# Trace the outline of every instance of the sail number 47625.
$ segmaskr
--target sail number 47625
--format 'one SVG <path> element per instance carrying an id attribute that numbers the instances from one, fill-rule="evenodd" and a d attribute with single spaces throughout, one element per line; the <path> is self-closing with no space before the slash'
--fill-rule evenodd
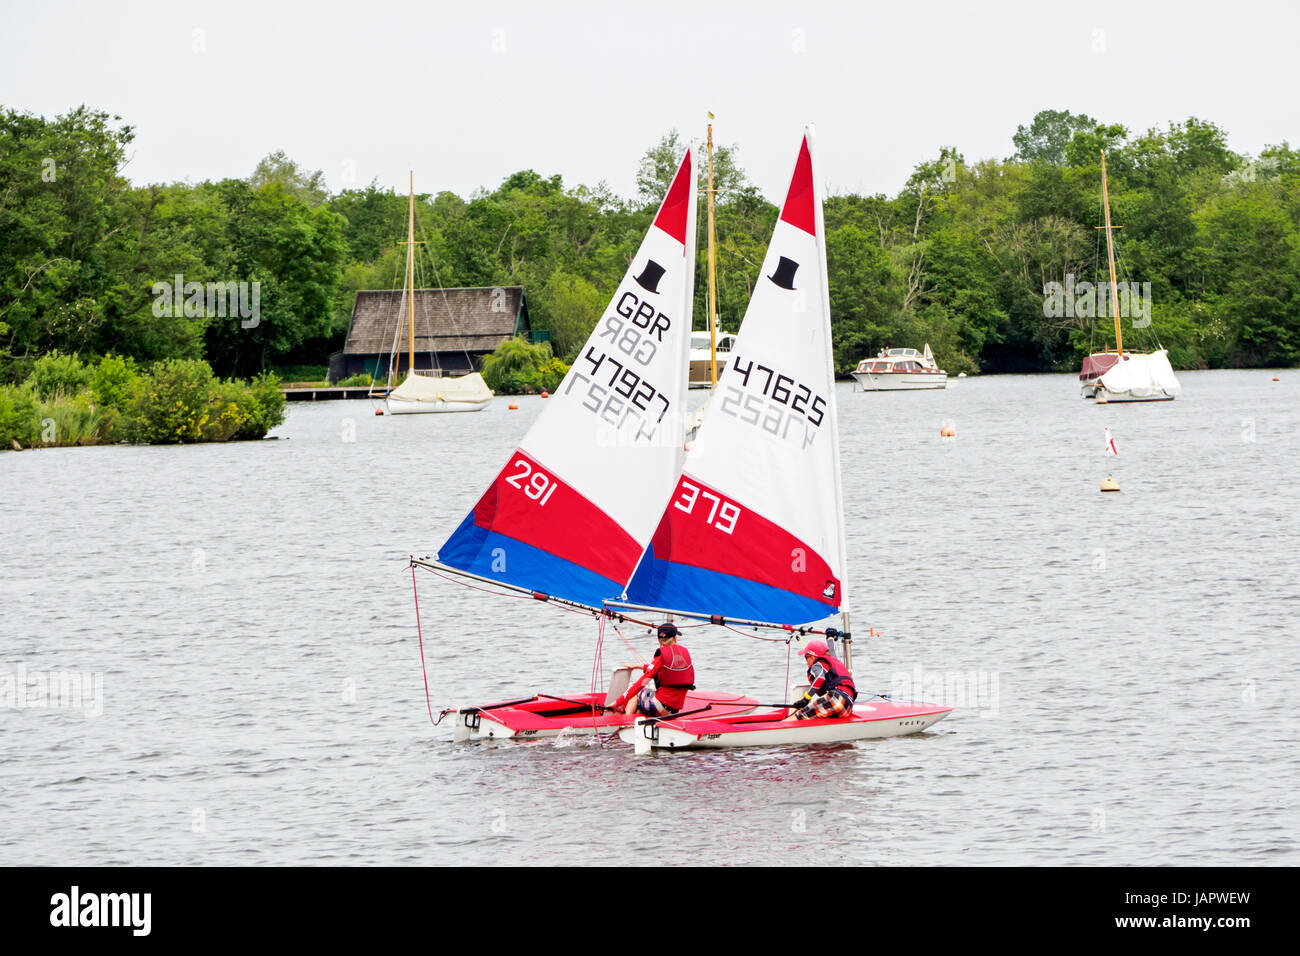
<path id="1" fill-rule="evenodd" d="M 505 482 L 523 491 L 526 496 L 544 506 L 553 494 L 558 483 L 540 470 L 535 471 L 526 459 L 520 458 L 511 463 L 516 470 L 514 474 L 506 476 Z"/>
<path id="2" fill-rule="evenodd" d="M 676 508 L 689 514 L 693 513 L 697 502 L 702 498 L 710 505 L 705 521 L 719 530 L 729 534 L 733 532 L 741 510 L 738 505 L 724 500 L 719 496 L 694 484 L 684 478 L 681 481 L 681 494 L 673 504 Z"/>

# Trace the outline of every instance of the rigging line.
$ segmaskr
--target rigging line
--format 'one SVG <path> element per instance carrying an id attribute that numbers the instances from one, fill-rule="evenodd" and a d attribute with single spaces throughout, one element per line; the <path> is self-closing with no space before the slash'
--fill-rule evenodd
<path id="1" fill-rule="evenodd" d="M 606 622 L 606 616 L 602 614 L 599 618 L 597 630 L 597 643 L 593 662 L 592 685 L 592 693 L 599 692 L 598 681 L 603 675 L 603 660 L 602 653 L 604 633 Z M 599 739 L 600 735 L 594 725 L 598 716 L 603 711 L 603 707 L 598 711 L 595 700 L 593 697 L 592 708 L 593 729 L 602 750 L 605 744 Z"/>
<path id="2" fill-rule="evenodd" d="M 462 580 L 426 567 L 425 570 L 452 583 L 478 591 L 499 596 L 533 600 L 530 595 L 504 590 L 496 590 L 477 586 Z M 572 610 L 567 608 L 563 609 Z"/>
<path id="3" fill-rule="evenodd" d="M 401 294 L 399 298 L 397 315 L 394 325 L 393 339 L 390 346 L 389 369 L 389 388 L 393 386 L 395 376 L 398 363 L 396 357 L 400 335 L 406 313 L 406 296 L 407 278 L 404 264 L 402 279 Z M 391 281 L 396 281 L 396 262 L 395 260 L 393 278 L 390 282 L 391 289 Z"/>
<path id="4" fill-rule="evenodd" d="M 430 312 L 429 297 L 423 295 L 420 299 L 420 312 L 427 330 L 428 348 L 430 359 L 430 370 L 440 373 L 435 377 L 442 377 L 442 372 L 436 349 L 437 341 L 432 317 Z M 424 278 L 424 265 L 416 259 L 414 271 L 422 289 L 427 286 L 427 278 Z M 427 233 L 421 226 L 422 244 L 428 246 Z"/>
<path id="5" fill-rule="evenodd" d="M 394 334 L 390 349 L 388 386 L 391 391 L 398 362 L 396 358 L 400 333 L 404 324 L 407 312 L 406 303 L 407 277 L 405 273 L 405 264 L 403 264 L 401 295 L 397 317 L 394 327 Z M 393 275 L 389 283 L 390 291 L 392 282 L 397 281 L 397 264 L 399 260 L 396 256 L 393 261 Z M 410 260 L 413 271 L 415 267 L 413 253 Z"/>
<path id="6" fill-rule="evenodd" d="M 789 677 L 792 653 L 793 651 L 792 643 L 787 642 L 787 651 L 786 674 L 783 690 L 781 697 L 790 696 L 790 688 Z"/>
<path id="7" fill-rule="evenodd" d="M 512 590 L 487 588 L 468 583 L 460 578 L 445 574 L 424 564 L 417 564 L 421 568 L 449 582 L 491 595 L 531 600 L 537 600 L 532 594 Z M 586 616 L 616 618 L 651 630 L 657 626 L 653 623 L 614 612 L 596 610 L 587 610 L 546 601 L 548 605 L 557 609 Z"/>
<path id="8" fill-rule="evenodd" d="M 392 387 L 397 363 L 396 356 L 400 332 L 403 324 L 403 317 L 405 313 L 406 291 L 404 281 L 400 299 L 398 304 L 399 308 L 394 326 L 393 337 L 390 347 L 388 378 L 388 387 Z"/>
<path id="9" fill-rule="evenodd" d="M 776 638 L 764 637 L 756 634 L 752 634 L 725 623 L 720 626 L 739 634 L 754 639 L 769 642 L 782 642 L 789 645 L 796 635 L 792 632 L 788 637 L 780 638 Z M 808 632 L 812 634 L 817 632 Z"/>
<path id="10" fill-rule="evenodd" d="M 599 681 L 603 662 L 602 655 L 605 621 L 603 617 L 597 622 L 597 637 L 590 683 L 590 691 L 595 694 L 600 690 Z"/>
<path id="11" fill-rule="evenodd" d="M 460 340 L 462 353 L 466 361 L 467 374 L 474 372 L 473 362 L 466 344 L 466 336 L 461 335 L 450 305 L 446 292 L 431 253 L 430 258 L 430 268 L 438 285 L 438 289 L 442 297 L 444 307 L 452 333 Z M 426 247 L 432 250 L 432 246 L 428 232 L 422 222 L 421 227 L 421 235 Z"/>
<path id="12" fill-rule="evenodd" d="M 422 634 L 418 605 L 418 589 L 415 574 L 415 565 L 411 564 L 411 568 L 413 592 L 416 613 L 417 629 L 426 697 L 426 701 L 430 719 L 435 727 L 441 719 L 441 716 L 436 722 L 433 717 L 427 678 L 427 669 L 424 656 Z"/>
<path id="13" fill-rule="evenodd" d="M 614 631 L 637 660 L 639 666 L 645 667 L 648 663 L 622 633 L 617 625 L 613 625 Z"/>

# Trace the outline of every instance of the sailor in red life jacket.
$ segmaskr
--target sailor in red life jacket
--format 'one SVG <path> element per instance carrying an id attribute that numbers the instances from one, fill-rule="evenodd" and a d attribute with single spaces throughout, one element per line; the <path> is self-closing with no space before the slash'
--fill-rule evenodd
<path id="1" fill-rule="evenodd" d="M 810 687 L 802 699 L 789 706 L 794 710 L 784 721 L 817 718 L 851 717 L 857 693 L 852 677 L 843 662 L 830 655 L 829 648 L 825 641 L 816 638 L 807 644 L 804 653 Z"/>
<path id="2" fill-rule="evenodd" d="M 662 716 L 682 710 L 688 690 L 694 690 L 694 672 L 689 651 L 677 644 L 678 630 L 671 624 L 660 624 L 657 632 L 659 647 L 645 672 L 613 705 L 613 710 L 622 710 L 629 715 L 639 713 L 645 716 Z"/>

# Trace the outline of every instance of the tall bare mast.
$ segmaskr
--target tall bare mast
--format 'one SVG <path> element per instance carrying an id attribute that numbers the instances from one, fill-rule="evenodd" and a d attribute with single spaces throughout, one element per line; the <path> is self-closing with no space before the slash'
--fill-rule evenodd
<path id="1" fill-rule="evenodd" d="M 1112 302 L 1116 339 L 1116 350 L 1118 355 L 1122 356 L 1122 341 L 1121 324 L 1118 303 L 1118 295 L 1113 243 L 1111 218 L 1109 206 L 1107 174 L 1105 156 L 1104 151 L 1101 151 L 1101 159 L 1103 183 L 1103 193 L 1105 213 L 1105 225 L 1108 253 L 1110 280 L 1110 297 Z"/>
<path id="2" fill-rule="evenodd" d="M 716 292 L 715 259 L 714 204 L 713 168 L 712 154 L 713 150 L 712 123 L 708 124 L 707 148 L 708 152 L 708 198 L 707 211 L 708 233 L 708 315 L 710 335 L 711 355 L 710 367 L 711 375 L 711 385 L 716 386 L 717 380 L 716 345 Z M 710 112 L 708 116 L 711 121 L 714 115 Z"/>
<path id="3" fill-rule="evenodd" d="M 408 251 L 406 268 L 408 285 L 407 293 L 408 305 L 408 322 L 409 344 L 408 374 L 413 375 L 415 370 L 414 347 L 413 302 L 414 279 L 413 266 L 414 228 L 413 170 L 410 174 L 410 185 L 408 231 Z"/>

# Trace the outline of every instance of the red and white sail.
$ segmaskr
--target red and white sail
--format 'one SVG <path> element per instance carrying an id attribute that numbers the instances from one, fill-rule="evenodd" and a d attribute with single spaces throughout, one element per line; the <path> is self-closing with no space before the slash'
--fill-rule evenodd
<path id="1" fill-rule="evenodd" d="M 703 614 L 787 624 L 812 622 L 848 608 L 844 593 L 845 555 L 822 205 L 814 171 L 811 130 L 801 142 L 790 185 L 751 301 L 679 481 L 625 597 L 631 603 Z"/>
<path id="2" fill-rule="evenodd" d="M 495 481 L 437 555 L 442 564 L 508 584 L 595 607 L 622 592 L 649 540 L 681 470 L 695 263 L 696 197 L 693 148 L 688 148 L 666 196 L 629 269 L 574 364 Z"/>

